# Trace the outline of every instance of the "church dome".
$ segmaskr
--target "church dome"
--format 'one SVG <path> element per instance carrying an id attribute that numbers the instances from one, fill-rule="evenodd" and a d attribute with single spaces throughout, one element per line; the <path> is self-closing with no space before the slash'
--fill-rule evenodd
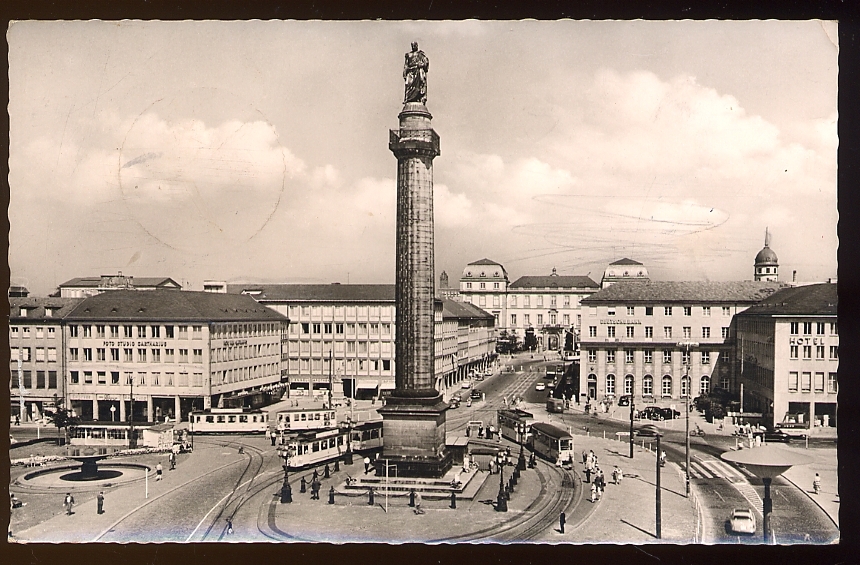
<path id="1" fill-rule="evenodd" d="M 778 266 L 778 260 L 777 256 L 773 250 L 771 250 L 767 245 L 755 256 L 755 266 L 762 266 L 767 265 L 774 266 Z"/>

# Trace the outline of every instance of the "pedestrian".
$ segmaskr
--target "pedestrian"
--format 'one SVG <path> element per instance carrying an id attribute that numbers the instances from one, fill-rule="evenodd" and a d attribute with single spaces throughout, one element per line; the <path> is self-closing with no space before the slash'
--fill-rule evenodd
<path id="1" fill-rule="evenodd" d="M 619 467 L 617 465 L 614 467 L 613 474 L 613 481 L 616 485 L 620 484 L 623 474 Z"/>
<path id="2" fill-rule="evenodd" d="M 276 441 L 277 435 L 275 431 L 273 429 L 270 433 L 270 435 L 271 445 L 274 446 L 276 445 Z"/>
<path id="3" fill-rule="evenodd" d="M 596 500 L 597 496 L 597 490 L 596 486 L 593 482 L 591 485 L 591 493 L 590 500 L 593 504 Z"/>
<path id="4" fill-rule="evenodd" d="M 425 513 L 422 507 L 422 497 L 420 491 L 418 491 L 417 493 L 416 491 L 415 502 L 415 510 L 414 510 L 416 514 L 423 514 Z"/>
<path id="5" fill-rule="evenodd" d="M 563 511 L 560 515 L 560 520 L 559 518 L 560 526 L 560 533 L 564 535 L 564 529 L 566 518 L 565 514 Z"/>
<path id="6" fill-rule="evenodd" d="M 815 473 L 815 474 L 813 482 L 813 486 L 814 494 L 818 495 L 819 493 L 820 495 L 821 483 L 821 479 L 819 473 Z"/>
<path id="7" fill-rule="evenodd" d="M 587 483 L 591 482 L 592 464 L 590 459 L 586 462 L 585 471 L 585 482 Z"/>
<path id="8" fill-rule="evenodd" d="M 314 469 L 312 477 L 312 482 L 317 481 L 319 478 L 319 474 L 317 470 L 315 469 Z"/>
<path id="9" fill-rule="evenodd" d="M 176 462 L 176 458 L 175 454 L 172 452 L 168 455 L 170 466 L 169 470 L 174 470 L 175 468 Z"/>
<path id="10" fill-rule="evenodd" d="M 16 426 L 20 426 L 20 419 L 19 415 L 16 414 L 15 417 L 15 424 Z"/>
<path id="11" fill-rule="evenodd" d="M 369 457 L 365 457 L 363 461 L 364 463 L 365 470 L 365 474 L 367 474 L 369 471 L 371 461 Z"/>
<path id="12" fill-rule="evenodd" d="M 319 493 L 321 484 L 318 478 L 314 478 L 311 484 L 312 497 L 311 498 L 315 500 L 319 500 Z"/>
<path id="13" fill-rule="evenodd" d="M 588 459 L 588 452 L 587 450 L 583 450 L 581 456 L 582 454 L 582 464 L 585 465 Z"/>
<path id="14" fill-rule="evenodd" d="M 10 493 L 10 509 L 14 509 L 23 507 L 24 503 L 19 500 L 14 494 L 15 493 Z"/>
<path id="15" fill-rule="evenodd" d="M 97 514 L 103 514 L 104 512 L 103 508 L 104 504 L 104 495 L 103 491 L 100 491 L 97 496 Z"/>
<path id="16" fill-rule="evenodd" d="M 63 504 L 67 515 L 73 515 L 73 506 L 75 502 L 74 498 L 70 493 L 66 493 Z"/>
<path id="17" fill-rule="evenodd" d="M 159 462 L 156 466 L 156 481 L 158 481 L 162 480 L 163 469 L 161 463 Z"/>
<path id="18" fill-rule="evenodd" d="M 227 528 L 226 532 L 228 535 L 233 533 L 233 529 L 232 518 L 228 517 L 227 519 L 226 517 L 227 524 Z"/>

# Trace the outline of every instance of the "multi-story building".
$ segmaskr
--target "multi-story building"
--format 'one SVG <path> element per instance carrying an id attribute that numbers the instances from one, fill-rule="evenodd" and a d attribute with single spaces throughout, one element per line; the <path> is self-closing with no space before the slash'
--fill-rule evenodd
<path id="1" fill-rule="evenodd" d="M 496 329 L 506 329 L 506 321 L 507 293 L 509 281 L 507 271 L 500 263 L 485 258 L 468 264 L 464 269 L 460 281 L 460 294 L 463 302 L 472 304 L 488 312 L 494 316 Z"/>
<path id="2" fill-rule="evenodd" d="M 638 401 L 674 400 L 706 393 L 714 383 L 729 389 L 731 376 L 730 343 L 725 342 L 729 336 L 733 316 L 774 293 L 780 287 L 779 283 L 744 281 L 740 282 L 634 282 L 616 283 L 582 300 L 583 315 L 581 339 L 581 369 L 585 377 L 580 380 L 580 395 L 591 399 L 631 395 Z"/>
<path id="3" fill-rule="evenodd" d="M 328 390 L 331 382 L 332 395 L 360 398 L 376 398 L 395 387 L 395 286 L 380 284 L 231 284 L 226 286 L 228 293 L 249 295 L 259 302 L 290 318 L 289 331 L 284 333 L 282 375 L 292 391 Z M 457 383 L 473 369 L 484 369 L 494 356 L 495 338 L 491 315 L 476 308 L 443 299 L 435 301 L 435 318 L 436 388 L 441 392 Z M 459 334 L 466 333 L 468 346 L 461 348 Z"/>
<path id="4" fill-rule="evenodd" d="M 741 313 L 735 319 L 734 352 L 743 412 L 761 414 L 763 424 L 770 426 L 782 423 L 792 426 L 809 428 L 813 431 L 836 426 L 838 384 L 837 379 L 839 344 L 837 321 L 837 285 L 824 283 L 782 289 Z"/>
<path id="5" fill-rule="evenodd" d="M 628 258 L 624 258 L 609 264 L 605 270 L 602 278 L 600 288 L 606 288 L 618 282 L 641 282 L 650 280 L 647 269 L 643 263 Z"/>
<path id="6" fill-rule="evenodd" d="M 10 370 L 11 374 L 10 389 L 12 413 L 18 415 L 22 421 L 40 420 L 45 411 L 52 412 L 56 402 L 63 399 L 66 393 L 63 381 L 65 341 L 63 329 L 63 317 L 83 299 L 52 297 L 11 297 L 10 301 L 10 317 L 9 322 L 11 357 Z"/>
<path id="7" fill-rule="evenodd" d="M 165 277 L 136 277 L 123 275 L 120 270 L 117 275 L 103 275 L 99 277 L 82 277 L 71 279 L 58 286 L 60 297 L 82 298 L 108 291 L 119 290 L 181 290 L 182 286 L 171 278 Z"/>
<path id="8" fill-rule="evenodd" d="M 166 416 L 186 418 L 189 411 L 221 405 L 223 398 L 257 390 L 280 382 L 281 343 L 288 319 L 247 296 L 188 291 L 158 290 L 146 292 L 115 290 L 88 297 L 70 310 L 64 319 L 66 380 L 67 396 L 72 408 L 84 420 L 124 421 L 132 407 L 135 421 L 154 421 Z"/>

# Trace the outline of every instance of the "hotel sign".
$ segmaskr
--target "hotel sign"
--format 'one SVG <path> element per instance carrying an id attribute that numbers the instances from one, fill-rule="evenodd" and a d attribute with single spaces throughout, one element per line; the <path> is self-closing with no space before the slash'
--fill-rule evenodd
<path id="1" fill-rule="evenodd" d="M 792 337 L 788 340 L 790 345 L 826 345 L 825 338 L 821 337 Z"/>

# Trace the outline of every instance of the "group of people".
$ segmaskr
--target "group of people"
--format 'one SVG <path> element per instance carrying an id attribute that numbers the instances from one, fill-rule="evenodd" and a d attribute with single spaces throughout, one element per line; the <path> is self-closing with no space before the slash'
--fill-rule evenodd
<path id="1" fill-rule="evenodd" d="M 582 463 L 585 469 L 586 483 L 591 482 L 591 495 L 590 499 L 592 503 L 601 498 L 606 486 L 606 480 L 603 470 L 599 467 L 597 455 L 592 450 L 582 450 Z M 612 478 L 615 485 L 620 484 L 624 474 L 616 464 L 612 472 Z"/>

